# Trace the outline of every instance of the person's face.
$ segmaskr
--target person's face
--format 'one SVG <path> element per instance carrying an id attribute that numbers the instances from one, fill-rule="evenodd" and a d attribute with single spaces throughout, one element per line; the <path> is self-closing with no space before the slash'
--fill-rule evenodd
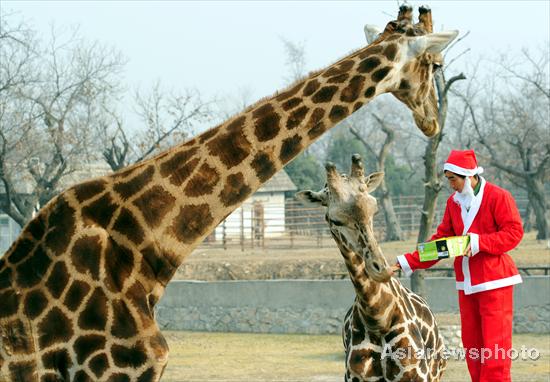
<path id="1" fill-rule="evenodd" d="M 465 183 L 465 179 L 467 179 L 461 177 L 456 174 L 449 171 L 445 171 L 445 176 L 449 182 L 449 186 L 455 191 L 460 192 L 458 193 L 462 192 Z"/>

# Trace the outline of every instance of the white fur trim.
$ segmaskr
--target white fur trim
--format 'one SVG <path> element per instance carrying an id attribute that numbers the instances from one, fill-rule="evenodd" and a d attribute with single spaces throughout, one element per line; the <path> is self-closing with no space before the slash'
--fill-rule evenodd
<path id="1" fill-rule="evenodd" d="M 412 275 L 413 271 L 404 255 L 399 255 L 401 256 L 397 256 L 397 260 L 399 263 L 404 274 L 408 277 Z"/>
<path id="2" fill-rule="evenodd" d="M 491 290 L 503 287 L 517 284 L 522 283 L 522 278 L 519 274 L 508 277 L 502 279 L 494 280 L 479 284 L 475 285 L 471 285 L 471 279 L 469 265 L 469 258 L 464 256 L 462 259 L 462 269 L 464 276 L 464 282 L 456 282 L 456 288 L 459 290 L 463 290 L 466 295 L 477 293 L 484 291 Z"/>
<path id="3" fill-rule="evenodd" d="M 478 212 L 483 199 L 484 191 L 485 186 L 486 182 L 484 178 L 480 177 L 481 184 L 480 189 L 478 193 L 473 200 L 469 210 L 462 206 L 461 207 L 461 215 L 464 226 L 462 235 L 466 235 L 472 224 Z"/>
<path id="4" fill-rule="evenodd" d="M 475 256 L 478 252 L 479 254 L 479 235 L 474 233 L 469 233 L 470 241 L 470 245 L 472 256 Z"/>
<path id="5" fill-rule="evenodd" d="M 484 170 L 482 167 L 478 167 L 474 169 L 466 169 L 455 165 L 450 163 L 445 163 L 444 166 L 444 170 L 452 172 L 456 174 L 467 176 L 473 176 L 477 174 L 480 174 L 484 172 Z"/>

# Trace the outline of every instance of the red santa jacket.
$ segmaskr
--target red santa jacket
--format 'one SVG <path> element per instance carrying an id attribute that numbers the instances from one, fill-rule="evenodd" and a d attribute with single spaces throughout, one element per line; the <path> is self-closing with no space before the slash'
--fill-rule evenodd
<path id="1" fill-rule="evenodd" d="M 480 177 L 481 185 L 480 189 L 473 201 L 469 211 L 459 205 L 453 198 L 454 194 L 448 198 L 443 220 L 429 241 L 444 237 L 470 234 L 472 257 L 463 256 L 455 258 L 454 263 L 457 289 L 464 290 L 465 295 L 521 283 L 522 279 L 512 259 L 506 252 L 511 250 L 517 246 L 523 237 L 522 222 L 515 201 L 509 192 L 488 182 Z M 429 268 L 439 260 L 420 262 L 418 251 L 397 257 L 404 274 L 408 276 L 415 270 Z"/>

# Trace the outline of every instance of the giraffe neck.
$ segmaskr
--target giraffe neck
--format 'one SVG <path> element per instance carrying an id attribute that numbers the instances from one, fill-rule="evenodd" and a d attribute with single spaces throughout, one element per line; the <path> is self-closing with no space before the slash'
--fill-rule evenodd
<path id="1" fill-rule="evenodd" d="M 392 284 L 394 279 L 384 283 L 377 282 L 369 278 L 365 269 L 365 263 L 362 257 L 354 252 L 347 249 L 337 241 L 356 294 L 356 303 L 358 306 L 358 312 L 371 331 L 383 332 L 391 327 L 396 298 L 395 297 L 397 291 Z"/>
<path id="2" fill-rule="evenodd" d="M 373 54 L 382 50 L 380 46 L 365 48 L 351 54 L 325 69 L 312 74 L 284 91 L 261 101 L 217 127 L 205 132 L 197 137 L 141 164 L 145 166 L 153 164 L 159 175 L 156 181 L 172 195 L 179 195 L 168 214 L 162 230 L 157 230 L 155 241 L 173 253 L 171 262 L 176 268 L 194 248 L 228 215 L 286 164 L 313 143 L 320 135 L 357 110 L 377 95 L 386 91 L 389 80 L 390 63 L 384 56 L 378 57 Z M 149 203 L 156 204 L 152 198 Z"/>

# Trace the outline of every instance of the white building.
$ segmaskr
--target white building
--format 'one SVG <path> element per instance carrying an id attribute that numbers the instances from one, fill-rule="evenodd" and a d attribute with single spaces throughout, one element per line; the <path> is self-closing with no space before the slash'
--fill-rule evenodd
<path id="1" fill-rule="evenodd" d="M 255 193 L 243 203 L 244 204 L 232 213 L 215 229 L 214 233 L 207 238 L 207 241 L 214 241 L 223 240 L 224 234 L 227 241 L 238 240 L 242 237 L 247 240 L 252 239 L 272 238 L 280 236 L 285 232 L 285 192 L 298 190 L 295 185 L 283 169 L 277 173 Z"/>

